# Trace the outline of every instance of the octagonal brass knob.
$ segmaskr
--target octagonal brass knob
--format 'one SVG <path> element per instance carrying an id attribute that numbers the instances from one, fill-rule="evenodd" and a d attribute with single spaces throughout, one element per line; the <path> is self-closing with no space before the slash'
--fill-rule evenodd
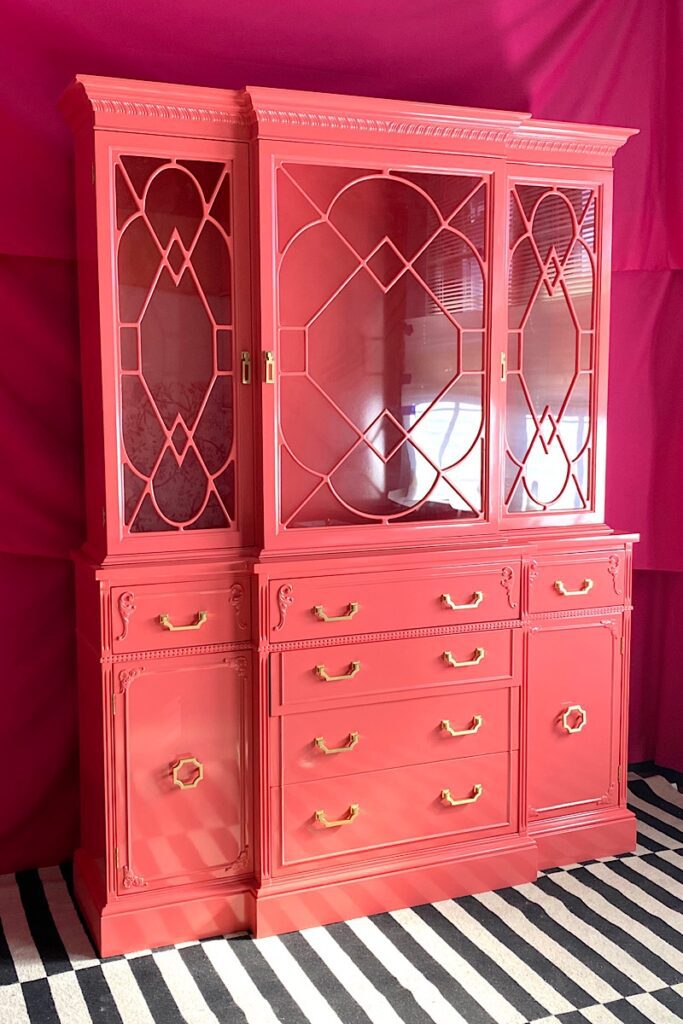
<path id="1" fill-rule="evenodd" d="M 195 789 L 204 778 L 204 767 L 203 763 L 193 756 L 180 758 L 171 765 L 171 772 L 173 784 L 182 790 Z M 188 781 L 183 780 L 180 776 L 181 770 L 188 765 L 192 766 L 195 770 L 193 777 Z"/>

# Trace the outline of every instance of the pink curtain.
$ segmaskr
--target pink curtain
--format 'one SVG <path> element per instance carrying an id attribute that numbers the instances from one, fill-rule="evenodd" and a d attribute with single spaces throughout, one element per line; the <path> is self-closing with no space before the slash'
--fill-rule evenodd
<path id="1" fill-rule="evenodd" d="M 681 659 L 683 596 L 683 531 L 680 513 L 683 454 L 681 350 L 683 311 L 682 75 L 683 7 L 677 0 L 492 0 L 477 4 L 396 0 L 353 0 L 333 5 L 304 0 L 231 5 L 211 0 L 168 0 L 166 4 L 103 0 L 30 0 L 5 11 L 1 49 L 0 112 L 5 155 L 0 164 L 0 338 L 0 437 L 3 493 L 0 505 L 0 570 L 2 645 L 0 740 L 5 784 L 0 789 L 0 872 L 68 857 L 77 840 L 77 785 L 72 578 L 68 557 L 82 539 L 81 445 L 71 143 L 54 105 L 75 72 L 230 87 L 257 84 L 527 110 L 540 117 L 634 126 L 642 132 L 617 155 L 608 493 L 608 521 L 616 528 L 641 531 L 637 567 L 632 696 L 632 755 L 683 770 Z"/>

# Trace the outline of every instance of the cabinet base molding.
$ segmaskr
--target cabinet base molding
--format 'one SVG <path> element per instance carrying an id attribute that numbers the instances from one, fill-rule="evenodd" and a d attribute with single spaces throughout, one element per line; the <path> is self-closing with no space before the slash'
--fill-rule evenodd
<path id="1" fill-rule="evenodd" d="M 496 849 L 469 855 L 461 853 L 449 856 L 444 850 L 438 862 L 419 867 L 412 866 L 357 878 L 314 885 L 309 882 L 306 887 L 287 890 L 262 888 L 252 894 L 252 902 L 250 930 L 255 937 L 259 938 L 424 904 L 533 881 L 537 878 L 537 846 L 532 840 L 521 838 Z"/>
<path id="2" fill-rule="evenodd" d="M 538 849 L 538 864 L 539 870 L 557 866 L 562 866 L 603 857 L 619 855 L 636 849 L 636 820 L 634 814 L 623 807 L 610 812 L 601 812 L 578 821 L 574 817 L 557 818 L 551 821 L 536 822 L 528 827 Z"/>
<path id="3" fill-rule="evenodd" d="M 219 935 L 231 935 L 247 931 L 250 923 L 250 894 L 244 889 L 232 889 L 188 887 L 188 895 L 184 898 L 176 891 L 170 891 L 158 903 L 143 905 L 137 896 L 126 896 L 104 906 L 96 893 L 101 887 L 94 878 L 93 868 L 77 855 L 74 865 L 74 884 L 75 894 L 93 940 L 101 956 L 106 957 L 137 950 L 147 949 Z"/>

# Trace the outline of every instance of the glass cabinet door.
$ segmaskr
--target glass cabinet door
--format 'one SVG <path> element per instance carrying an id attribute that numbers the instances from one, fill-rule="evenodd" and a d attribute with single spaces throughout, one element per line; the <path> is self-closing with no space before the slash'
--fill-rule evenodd
<path id="1" fill-rule="evenodd" d="M 597 299 L 599 188 L 588 185 L 536 184 L 518 182 L 512 187 L 509 198 L 508 326 L 506 417 L 503 507 L 507 514 L 582 513 L 594 508 Z"/>
<path id="2" fill-rule="evenodd" d="M 488 290 L 489 178 L 477 172 L 412 171 L 371 161 L 362 167 L 280 160 L 276 169 L 279 503 L 279 529 L 288 531 L 306 528 L 485 519 L 486 433 L 485 341 L 489 325 Z"/>
<path id="3" fill-rule="evenodd" d="M 193 147 L 182 159 L 183 147 L 174 138 L 170 158 L 144 146 L 114 153 L 115 309 L 118 328 L 119 438 L 122 538 L 161 535 L 160 544 L 167 545 L 171 535 L 184 536 L 187 547 L 208 542 L 192 535 L 222 530 L 224 543 L 240 543 L 241 468 L 238 464 L 239 403 L 247 404 L 238 384 L 240 360 L 236 335 L 235 223 L 234 202 L 237 154 L 228 153 L 229 159 L 202 159 Z"/>

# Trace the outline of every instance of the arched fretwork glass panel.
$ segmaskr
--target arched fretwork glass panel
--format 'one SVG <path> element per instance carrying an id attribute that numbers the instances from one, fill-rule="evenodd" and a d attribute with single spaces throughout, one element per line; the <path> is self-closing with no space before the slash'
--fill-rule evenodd
<path id="1" fill-rule="evenodd" d="M 280 520 L 283 528 L 483 519 L 486 427 L 485 341 L 489 327 L 488 290 L 489 183 L 485 176 L 287 163 L 277 168 Z"/>
<path id="2" fill-rule="evenodd" d="M 236 508 L 233 349 L 232 248 L 229 171 L 222 162 L 174 159 L 123 154 L 114 166 L 115 192 L 121 436 L 124 533 L 131 534 L 235 528 Z"/>
<path id="3" fill-rule="evenodd" d="M 504 477 L 504 505 L 508 513 L 589 511 L 593 501 L 594 400 L 595 375 L 597 236 L 598 192 L 590 187 L 516 184 L 510 195 L 510 230 L 505 472 Z"/>

